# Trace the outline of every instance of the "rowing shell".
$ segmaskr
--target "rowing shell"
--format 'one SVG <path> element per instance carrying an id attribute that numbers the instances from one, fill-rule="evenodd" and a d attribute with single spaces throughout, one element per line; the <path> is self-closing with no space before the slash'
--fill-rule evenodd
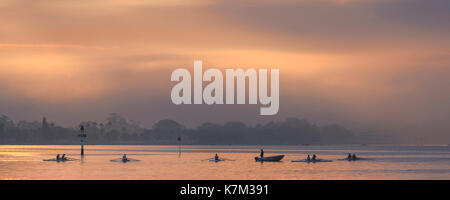
<path id="1" fill-rule="evenodd" d="M 310 159 L 312 160 L 308 160 L 304 159 L 306 160 L 293 160 L 290 162 L 302 162 L 309 163 L 324 162 L 332 162 L 332 160 L 328 160 L 318 159 L 314 160 Z"/>
<path id="2" fill-rule="evenodd" d="M 337 160 L 346 161 L 355 161 L 368 160 L 372 160 L 368 158 L 361 158 L 351 159 L 345 158 L 343 159 L 339 159 Z"/>
<path id="3" fill-rule="evenodd" d="M 59 159 L 60 160 L 54 159 L 45 159 L 42 161 L 48 161 L 63 162 L 70 161 L 74 161 L 77 159 L 63 159 L 65 160 Z"/>
<path id="4" fill-rule="evenodd" d="M 131 162 L 137 162 L 140 160 L 133 159 L 129 159 L 125 160 L 121 159 L 116 159 L 112 160 L 109 161 L 113 162 L 124 162 L 122 163 Z"/>
<path id="5" fill-rule="evenodd" d="M 226 160 L 220 159 L 217 160 L 213 159 L 208 160 L 211 162 L 219 162 L 224 161 Z"/>

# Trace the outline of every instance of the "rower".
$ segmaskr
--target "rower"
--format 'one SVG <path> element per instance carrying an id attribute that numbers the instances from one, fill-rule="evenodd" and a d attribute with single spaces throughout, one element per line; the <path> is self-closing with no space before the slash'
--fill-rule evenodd
<path id="1" fill-rule="evenodd" d="M 348 160 L 351 160 L 352 158 L 352 156 L 350 152 L 347 157 Z"/>
<path id="2" fill-rule="evenodd" d="M 215 155 L 215 161 L 218 161 L 219 159 L 219 157 L 217 153 Z"/>
<path id="3" fill-rule="evenodd" d="M 66 160 L 66 159 L 65 155 L 67 154 L 63 154 L 61 158 L 61 160 L 64 160 L 62 161 Z"/>
<path id="4" fill-rule="evenodd" d="M 309 153 L 306 160 L 309 161 L 311 160 Z"/>
<path id="5" fill-rule="evenodd" d="M 316 160 L 316 155 L 314 154 L 313 153 L 312 160 Z"/>
<path id="6" fill-rule="evenodd" d="M 123 154 L 122 161 L 125 161 L 123 162 L 128 161 L 126 154 Z"/>
<path id="7" fill-rule="evenodd" d="M 356 154 L 353 154 L 352 159 L 355 160 L 357 159 Z"/>
<path id="8" fill-rule="evenodd" d="M 261 151 L 260 156 L 262 159 L 264 155 L 264 150 L 263 149 L 259 150 Z"/>
<path id="9" fill-rule="evenodd" d="M 60 160 L 60 154 L 57 154 L 56 159 L 57 161 Z"/>

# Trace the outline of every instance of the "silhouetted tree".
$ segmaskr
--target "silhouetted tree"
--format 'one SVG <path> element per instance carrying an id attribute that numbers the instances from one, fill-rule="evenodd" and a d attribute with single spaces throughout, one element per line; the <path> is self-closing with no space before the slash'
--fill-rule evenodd
<path id="1" fill-rule="evenodd" d="M 169 120 L 167 119 L 165 120 L 161 120 L 157 122 L 157 123 L 153 125 L 153 130 L 157 140 L 158 139 L 168 140 L 176 138 L 181 135 L 185 128 L 184 126 L 173 120 Z"/>
<path id="2" fill-rule="evenodd" d="M 286 144 L 290 145 L 307 144 L 336 144 L 351 143 L 355 141 L 355 135 L 349 130 L 339 125 L 335 124 L 323 126 L 318 126 L 303 119 L 289 118 L 283 121 L 265 123 L 252 127 L 238 121 L 228 122 L 223 125 L 206 122 L 193 129 L 186 129 L 186 127 L 176 121 L 167 119 L 159 121 L 153 125 L 152 129 L 141 128 L 139 122 L 128 120 L 116 113 L 112 113 L 106 118 L 106 122 L 85 121 L 79 124 L 85 126 L 85 132 L 88 136 L 87 141 L 91 144 L 177 144 L 177 138 L 181 137 L 184 144 L 247 144 L 252 145 L 275 144 Z M 57 126 L 53 123 L 49 123 L 44 116 L 41 123 L 35 122 L 20 121 L 16 126 L 12 120 L 3 114 L 0 118 L 0 143 L 5 144 L 17 144 L 21 143 L 32 144 L 78 144 L 79 140 L 77 136 L 79 132 L 78 128 L 66 128 Z"/>

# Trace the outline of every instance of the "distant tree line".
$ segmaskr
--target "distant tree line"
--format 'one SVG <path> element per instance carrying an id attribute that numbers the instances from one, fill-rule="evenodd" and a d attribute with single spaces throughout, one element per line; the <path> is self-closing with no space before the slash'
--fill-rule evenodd
<path id="1" fill-rule="evenodd" d="M 319 126 L 302 119 L 293 118 L 289 118 L 284 121 L 248 126 L 241 122 L 228 122 L 222 125 L 207 122 L 193 129 L 189 129 L 173 120 L 161 120 L 154 124 L 151 129 L 141 127 L 139 123 L 132 120 L 128 120 L 116 113 L 112 113 L 107 118 L 105 122 L 86 121 L 81 123 L 78 127 L 68 128 L 58 126 L 53 123 L 49 123 L 45 117 L 39 122 L 20 121 L 16 124 L 7 116 L 0 116 L 0 144 L 79 144 L 79 127 L 84 126 L 87 137 L 87 144 L 178 144 L 177 138 L 181 138 L 181 143 L 186 144 L 225 145 L 288 145 L 311 144 L 347 144 L 356 142 L 356 138 L 351 131 L 337 124 Z"/>

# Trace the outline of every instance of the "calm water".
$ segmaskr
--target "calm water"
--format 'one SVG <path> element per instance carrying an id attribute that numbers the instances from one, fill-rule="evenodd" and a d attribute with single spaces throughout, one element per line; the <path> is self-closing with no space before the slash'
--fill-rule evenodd
<path id="1" fill-rule="evenodd" d="M 264 147 L 267 156 L 281 154 L 287 155 L 282 162 L 274 163 L 256 163 L 253 158 L 258 155 L 258 146 L 186 146 L 182 148 L 182 155 L 178 156 L 178 146 L 136 146 L 114 145 L 88 145 L 83 160 L 79 155 L 79 146 L 61 145 L 0 145 L 0 179 L 450 179 L 450 146 L 422 146 L 418 147 L 408 146 L 276 146 Z M 335 160 L 331 163 L 292 163 L 291 160 L 305 158 L 305 154 L 313 154 L 317 154 L 319 158 Z M 348 151 L 372 160 L 352 162 L 336 160 L 345 157 Z M 59 153 L 66 153 L 69 157 L 79 160 L 68 162 L 46 162 L 42 159 L 52 159 Z M 127 153 L 128 157 L 140 160 L 140 162 L 118 163 L 109 160 L 120 158 L 122 153 Z M 221 157 L 235 160 L 215 163 L 203 160 L 213 157 L 217 151 Z"/>

